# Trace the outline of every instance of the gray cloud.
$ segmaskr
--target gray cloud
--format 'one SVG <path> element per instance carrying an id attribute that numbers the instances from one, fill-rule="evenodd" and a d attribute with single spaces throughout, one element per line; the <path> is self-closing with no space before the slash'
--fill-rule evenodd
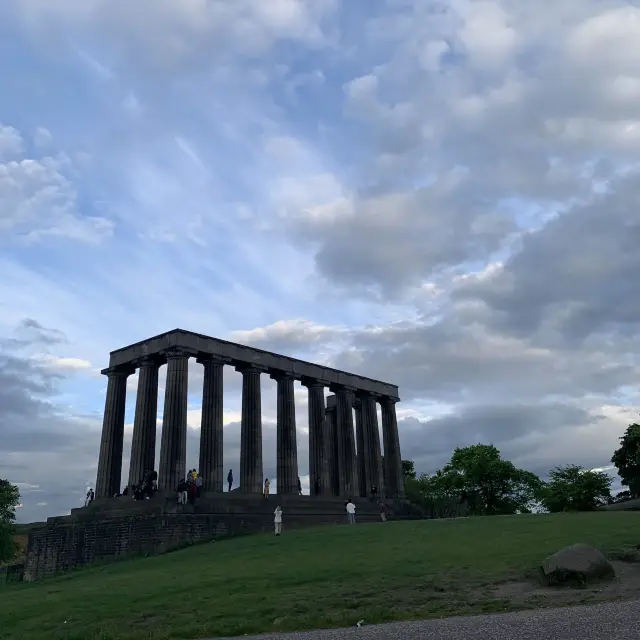
<path id="1" fill-rule="evenodd" d="M 614 332 L 633 337 L 640 325 L 640 300 L 637 295 L 637 281 L 640 270 L 640 259 L 637 248 L 640 244 L 640 223 L 637 218 L 640 207 L 640 189 L 638 185 L 638 176 L 635 172 L 611 183 L 609 191 L 584 205 L 578 205 L 537 231 L 524 238 L 521 249 L 494 275 L 481 281 L 469 280 L 454 293 L 457 298 L 479 300 L 490 307 L 492 322 L 501 329 L 521 336 L 535 334 L 547 339 L 557 331 L 567 343 L 580 343 L 594 334 Z"/>

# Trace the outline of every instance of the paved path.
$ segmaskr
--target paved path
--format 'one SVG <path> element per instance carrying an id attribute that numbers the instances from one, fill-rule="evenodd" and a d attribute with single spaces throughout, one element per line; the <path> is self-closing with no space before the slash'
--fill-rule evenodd
<path id="1" fill-rule="evenodd" d="M 357 638 L 369 640 L 529 640 L 551 639 L 574 640 L 638 640 L 640 636 L 640 600 L 633 600 L 572 607 L 540 609 L 511 613 L 449 618 L 438 620 L 415 621 L 339 629 L 285 634 L 275 634 L 255 636 L 241 636 L 233 640 L 330 640 Z"/>

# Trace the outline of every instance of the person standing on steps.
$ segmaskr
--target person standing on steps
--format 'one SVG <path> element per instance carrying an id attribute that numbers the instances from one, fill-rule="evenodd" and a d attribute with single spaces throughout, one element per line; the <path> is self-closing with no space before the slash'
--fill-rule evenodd
<path id="1" fill-rule="evenodd" d="M 302 495 L 302 487 L 300 478 L 299 476 L 297 481 L 298 483 L 298 494 L 301 495 Z"/>
<path id="2" fill-rule="evenodd" d="M 278 536 L 281 534 L 282 528 L 282 509 L 279 504 L 274 511 L 274 521 L 275 535 Z"/>
<path id="3" fill-rule="evenodd" d="M 317 495 L 315 496 L 320 495 L 321 487 L 321 482 L 319 477 L 317 477 L 314 483 L 314 494 Z"/>
<path id="4" fill-rule="evenodd" d="M 233 483 L 233 473 L 232 469 L 230 469 L 227 477 L 228 487 L 228 491 L 231 492 Z"/>
<path id="5" fill-rule="evenodd" d="M 264 482 L 263 495 L 264 499 L 268 499 L 270 488 L 270 482 L 268 478 L 266 478 Z"/>
<path id="6" fill-rule="evenodd" d="M 346 510 L 349 524 L 356 524 L 355 515 L 356 509 L 355 505 L 350 498 L 349 498 L 346 504 Z"/>

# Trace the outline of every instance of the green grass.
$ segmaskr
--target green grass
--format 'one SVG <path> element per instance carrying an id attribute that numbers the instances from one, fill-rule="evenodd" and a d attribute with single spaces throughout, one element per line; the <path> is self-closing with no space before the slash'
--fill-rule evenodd
<path id="1" fill-rule="evenodd" d="M 598 513 L 497 517 L 326 527 L 288 532 L 280 538 L 264 534 L 199 545 L 159 557 L 123 561 L 106 566 L 90 567 L 37 583 L 7 586 L 0 589 L 0 640 L 123 640 L 189 638 L 351 625 L 363 617 L 367 623 L 504 610 L 512 606 L 508 602 L 492 599 L 487 590 L 496 583 L 532 575 L 540 561 L 563 546 L 577 542 L 587 542 L 606 551 L 640 542 L 640 512 L 602 512 Z"/>

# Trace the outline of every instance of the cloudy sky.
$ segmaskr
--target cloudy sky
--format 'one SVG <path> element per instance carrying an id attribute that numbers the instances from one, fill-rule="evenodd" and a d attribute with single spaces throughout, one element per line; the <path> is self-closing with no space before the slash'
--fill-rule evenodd
<path id="1" fill-rule="evenodd" d="M 398 384 L 402 401 L 398 406 L 403 454 L 425 473 L 441 467 L 455 446 L 491 441 L 516 464 L 542 474 L 562 462 L 605 467 L 621 433 L 637 416 L 640 342 L 640 213 L 640 3 L 611 0 L 268 0 L 0 0 L 0 475 L 20 484 L 22 495 L 21 521 L 43 520 L 78 505 L 95 479 L 106 380 L 100 374 L 111 350 L 178 327 L 330 365 Z M 225 372 L 225 465 L 238 469 L 240 374 Z M 263 380 L 265 475 L 275 475 L 275 386 Z M 201 366 L 190 363 L 189 467 L 197 463 Z M 308 469 L 305 392 L 296 388 L 301 476 Z M 127 459 L 137 380 L 132 377 L 127 406 Z"/>

